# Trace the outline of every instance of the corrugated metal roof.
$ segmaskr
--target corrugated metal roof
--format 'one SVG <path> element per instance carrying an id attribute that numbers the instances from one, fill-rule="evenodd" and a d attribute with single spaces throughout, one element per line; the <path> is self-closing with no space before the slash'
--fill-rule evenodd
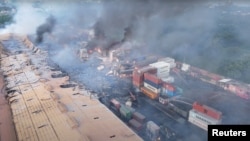
<path id="1" fill-rule="evenodd" d="M 110 141 L 108 140 L 125 141 L 129 140 L 138 141 L 143 140 L 131 129 L 117 117 L 105 106 L 96 99 L 91 97 L 91 94 L 77 85 L 73 87 L 65 88 L 61 88 L 60 85 L 69 83 L 68 76 L 57 78 L 52 78 L 50 75 L 54 73 L 42 61 L 45 54 L 37 54 L 31 53 L 27 55 L 23 54 L 20 54 L 8 56 L 1 56 L 1 68 L 6 78 L 7 85 L 6 86 L 8 90 L 9 103 L 13 114 L 13 118 L 16 129 L 18 140 L 46 141 L 50 140 L 57 141 L 55 140 L 66 141 L 90 140 L 97 141 L 101 140 Z M 28 62 L 28 59 L 35 57 L 36 59 L 31 66 Z"/>

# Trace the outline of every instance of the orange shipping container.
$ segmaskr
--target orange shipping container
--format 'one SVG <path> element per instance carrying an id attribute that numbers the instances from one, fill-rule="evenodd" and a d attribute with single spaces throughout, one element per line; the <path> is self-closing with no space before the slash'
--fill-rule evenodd
<path id="1" fill-rule="evenodd" d="M 141 92 L 147 96 L 152 99 L 156 99 L 158 96 L 159 95 L 155 93 L 148 89 L 144 87 L 141 87 Z"/>
<path id="2" fill-rule="evenodd" d="M 221 119 L 222 114 L 221 112 L 214 109 L 205 105 L 203 105 L 197 102 L 194 102 L 193 105 L 193 109 L 204 114 L 206 114 L 206 115 L 218 120 Z"/>

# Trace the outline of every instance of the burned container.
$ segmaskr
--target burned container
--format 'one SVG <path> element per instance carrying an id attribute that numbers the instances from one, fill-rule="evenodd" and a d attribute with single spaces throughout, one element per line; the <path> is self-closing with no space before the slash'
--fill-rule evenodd
<path id="1" fill-rule="evenodd" d="M 134 112 L 132 116 L 133 118 L 134 119 L 139 122 L 142 123 L 144 123 L 145 119 L 146 119 L 145 116 L 138 112 Z"/>
<path id="2" fill-rule="evenodd" d="M 142 129 L 142 124 L 136 120 L 134 119 L 129 120 L 129 124 L 128 122 L 129 126 L 130 126 L 134 129 L 139 131 L 140 130 Z"/>

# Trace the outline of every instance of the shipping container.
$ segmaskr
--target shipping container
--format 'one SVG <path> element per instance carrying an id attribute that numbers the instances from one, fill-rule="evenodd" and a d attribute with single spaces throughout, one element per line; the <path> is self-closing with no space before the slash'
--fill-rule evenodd
<path id="1" fill-rule="evenodd" d="M 162 61 L 170 64 L 170 68 L 172 68 L 176 67 L 175 59 L 168 57 L 164 58 L 161 58 L 157 60 L 160 62 Z"/>
<path id="2" fill-rule="evenodd" d="M 207 114 L 204 114 L 193 109 L 189 111 L 189 114 L 188 121 L 199 127 L 200 127 L 205 130 L 207 130 L 208 125 L 212 125 L 221 124 L 221 119 L 216 119 L 206 115 Z"/>
<path id="3" fill-rule="evenodd" d="M 157 94 L 161 92 L 161 89 L 159 87 L 158 89 L 150 85 L 145 82 L 144 83 L 144 87 L 148 89 Z"/>
<path id="4" fill-rule="evenodd" d="M 135 77 L 133 77 L 133 81 L 132 79 L 134 86 L 135 84 L 138 88 L 139 87 L 143 85 L 143 80 L 141 79 L 139 79 Z"/>
<path id="5" fill-rule="evenodd" d="M 166 96 L 163 95 L 159 96 L 159 102 L 164 105 L 168 104 L 169 100 L 170 99 Z"/>
<path id="6" fill-rule="evenodd" d="M 222 79 L 223 79 L 223 77 L 219 75 L 212 73 L 208 73 L 208 77 L 209 77 L 213 80 L 217 82 L 218 81 Z"/>
<path id="7" fill-rule="evenodd" d="M 145 119 L 146 119 L 145 116 L 138 112 L 134 112 L 132 116 L 133 118 L 134 119 L 139 122 L 142 123 L 144 123 Z"/>
<path id="8" fill-rule="evenodd" d="M 143 74 L 141 74 L 137 72 L 139 70 L 134 70 L 132 74 L 132 77 L 135 79 L 139 79 L 137 80 L 142 79 L 143 81 Z"/>
<path id="9" fill-rule="evenodd" d="M 130 126 L 134 129 L 139 130 L 143 129 L 142 128 L 142 124 L 135 120 L 136 119 L 131 119 L 131 121 L 130 119 L 128 123 L 129 125 Z"/>
<path id="10" fill-rule="evenodd" d="M 157 73 L 157 68 L 150 66 L 147 66 L 137 69 L 137 73 L 141 74 L 142 75 L 147 72 L 148 73 L 154 74 Z"/>
<path id="11" fill-rule="evenodd" d="M 203 105 L 197 102 L 194 102 L 193 105 L 193 109 L 204 114 L 206 114 L 206 115 L 211 117 L 215 119 L 221 119 L 222 112 L 221 114 L 221 112 L 214 109 L 205 105 Z"/>
<path id="12" fill-rule="evenodd" d="M 157 124 L 152 121 L 148 121 L 146 127 L 146 132 L 149 138 L 154 141 L 158 138 L 159 138 L 160 134 L 159 135 L 160 131 L 160 128 Z"/>
<path id="13" fill-rule="evenodd" d="M 245 99 L 249 99 L 249 95 L 246 93 L 236 93 L 236 95 L 240 97 Z"/>
<path id="14" fill-rule="evenodd" d="M 168 67 L 165 68 L 157 69 L 157 74 L 161 74 L 168 73 L 170 72 L 170 68 L 166 68 Z"/>
<path id="15" fill-rule="evenodd" d="M 190 67 L 190 65 L 188 64 L 182 63 L 181 68 L 181 70 L 185 72 L 189 71 Z"/>
<path id="16" fill-rule="evenodd" d="M 170 64 L 162 61 L 161 61 L 154 63 L 148 65 L 150 66 L 152 66 L 158 69 L 156 70 L 161 69 L 169 68 L 170 70 Z"/>
<path id="17" fill-rule="evenodd" d="M 119 102 L 115 99 L 111 99 L 110 102 L 110 106 L 113 106 L 115 109 L 116 110 L 118 111 L 119 110 L 121 106 Z"/>
<path id="18" fill-rule="evenodd" d="M 164 88 L 171 91 L 175 91 L 175 87 L 171 84 L 166 82 L 163 82 L 163 88 Z"/>
<path id="19" fill-rule="evenodd" d="M 153 92 L 150 90 L 144 87 L 141 87 L 141 92 L 150 98 L 154 100 L 155 99 L 158 97 L 158 94 Z"/>
<path id="20" fill-rule="evenodd" d="M 133 79 L 133 85 L 137 86 L 138 87 L 142 86 L 143 84 L 143 73 L 142 75 L 138 73 L 135 71 L 133 71 L 133 77 L 132 75 Z"/>
<path id="21" fill-rule="evenodd" d="M 161 84 L 162 83 L 161 79 L 159 79 L 156 75 L 148 73 L 144 73 L 144 79 L 147 80 L 148 80 L 156 84 Z"/>
<path id="22" fill-rule="evenodd" d="M 163 90 L 162 96 L 163 95 L 165 95 L 170 98 L 174 96 L 175 96 L 175 95 L 174 91 L 166 90 L 167 89 Z"/>
<path id="23" fill-rule="evenodd" d="M 132 112 L 129 108 L 128 106 L 123 105 L 122 104 L 120 108 L 119 111 L 120 109 L 121 118 L 127 121 L 131 119 L 132 117 Z"/>
<path id="24" fill-rule="evenodd" d="M 162 87 L 162 86 L 163 85 L 157 84 L 149 80 L 146 79 L 143 81 L 150 85 L 158 89 Z"/>
<path id="25" fill-rule="evenodd" d="M 174 77 L 168 76 L 170 77 L 162 78 L 161 78 L 163 82 L 172 83 L 174 83 L 174 79 L 175 81 Z"/>
<path id="26" fill-rule="evenodd" d="M 156 76 L 163 81 L 163 79 L 165 79 L 169 77 L 171 75 L 168 73 L 164 74 L 157 74 Z"/>

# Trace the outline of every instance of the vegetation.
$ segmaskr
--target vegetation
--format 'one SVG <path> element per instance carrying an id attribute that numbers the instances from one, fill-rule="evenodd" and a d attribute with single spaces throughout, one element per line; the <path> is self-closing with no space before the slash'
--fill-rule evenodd
<path id="1" fill-rule="evenodd" d="M 3 6 L 1 4 L 0 11 L 0 27 L 3 27 L 7 24 L 11 23 L 13 19 L 13 15 L 16 13 L 13 13 L 12 8 L 13 10 L 13 7 Z"/>

